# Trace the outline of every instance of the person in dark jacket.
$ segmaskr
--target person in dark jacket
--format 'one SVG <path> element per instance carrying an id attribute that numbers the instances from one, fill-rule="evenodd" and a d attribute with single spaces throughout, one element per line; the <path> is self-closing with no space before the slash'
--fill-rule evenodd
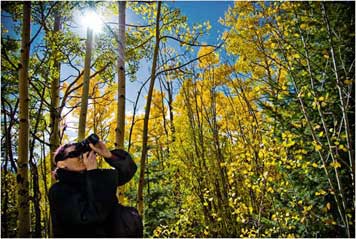
<path id="1" fill-rule="evenodd" d="M 123 150 L 117 150 L 109 151 L 103 142 L 99 141 L 98 143 L 89 145 L 92 150 L 83 154 L 76 152 L 76 144 L 69 144 L 59 147 L 55 154 L 54 160 L 57 167 L 55 171 L 55 176 L 58 181 L 50 189 L 48 194 L 52 219 L 53 237 L 80 237 L 84 238 L 91 237 L 142 237 L 142 222 L 139 215 L 135 209 L 130 210 L 123 213 L 122 210 L 128 208 L 119 205 L 116 197 L 116 187 L 126 183 L 132 178 L 138 168 L 129 154 Z M 97 166 L 96 154 L 102 156 L 115 169 L 98 169 Z M 127 215 L 135 221 L 134 225 L 124 225 L 122 215 Z"/>

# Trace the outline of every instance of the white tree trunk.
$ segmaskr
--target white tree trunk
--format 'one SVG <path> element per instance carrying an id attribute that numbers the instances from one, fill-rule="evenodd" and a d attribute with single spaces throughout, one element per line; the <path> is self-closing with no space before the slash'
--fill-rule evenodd
<path id="1" fill-rule="evenodd" d="M 23 20 L 22 33 L 21 56 L 21 62 L 19 66 L 19 133 L 18 146 L 17 191 L 18 222 L 17 229 L 17 236 L 21 238 L 26 238 L 30 237 L 30 226 L 29 199 L 28 162 L 29 140 L 29 94 L 28 90 L 29 84 L 29 78 L 28 74 L 29 66 L 30 38 L 31 16 L 31 1 L 25 1 L 23 7 Z"/>

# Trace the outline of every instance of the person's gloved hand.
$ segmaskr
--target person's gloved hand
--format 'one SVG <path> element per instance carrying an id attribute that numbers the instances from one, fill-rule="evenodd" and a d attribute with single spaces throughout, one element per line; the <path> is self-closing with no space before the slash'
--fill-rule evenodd
<path id="1" fill-rule="evenodd" d="M 98 143 L 94 145 L 90 143 L 89 145 L 93 151 L 94 151 L 105 158 L 109 158 L 113 155 L 112 154 L 107 148 L 105 144 L 101 141 L 98 142 Z"/>

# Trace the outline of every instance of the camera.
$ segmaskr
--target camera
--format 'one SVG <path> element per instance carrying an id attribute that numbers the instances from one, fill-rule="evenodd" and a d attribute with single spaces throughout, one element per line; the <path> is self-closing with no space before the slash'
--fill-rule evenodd
<path id="1" fill-rule="evenodd" d="M 89 145 L 91 142 L 94 145 L 98 143 L 99 142 L 99 138 L 96 134 L 92 134 L 82 141 L 77 143 L 75 147 L 75 151 L 82 154 L 83 153 L 88 152 L 92 150 Z"/>

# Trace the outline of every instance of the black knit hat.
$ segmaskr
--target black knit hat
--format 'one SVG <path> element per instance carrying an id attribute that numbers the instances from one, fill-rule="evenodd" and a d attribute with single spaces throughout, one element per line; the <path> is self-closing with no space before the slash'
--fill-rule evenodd
<path id="1" fill-rule="evenodd" d="M 54 164 L 57 164 L 58 161 L 62 161 L 70 157 L 67 156 L 71 155 L 71 151 L 70 153 L 67 153 L 65 150 L 69 147 L 74 146 L 77 144 L 75 143 L 69 143 L 71 144 L 66 144 L 61 146 L 58 148 L 57 149 L 54 154 Z"/>

